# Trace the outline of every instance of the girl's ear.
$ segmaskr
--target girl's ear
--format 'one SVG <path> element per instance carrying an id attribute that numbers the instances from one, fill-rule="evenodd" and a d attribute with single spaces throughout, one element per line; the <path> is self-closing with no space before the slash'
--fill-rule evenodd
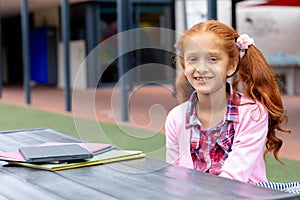
<path id="1" fill-rule="evenodd" d="M 231 65 L 230 63 L 227 70 L 227 76 L 228 78 L 234 75 L 237 69 L 237 61 L 233 61 L 232 63 L 231 61 Z"/>

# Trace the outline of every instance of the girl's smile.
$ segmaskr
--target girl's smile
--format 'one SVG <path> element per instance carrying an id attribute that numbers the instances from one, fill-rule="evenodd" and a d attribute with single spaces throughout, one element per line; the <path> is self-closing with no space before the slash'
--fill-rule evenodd
<path id="1" fill-rule="evenodd" d="M 200 84 L 206 83 L 213 78 L 211 77 L 194 77 L 195 80 Z"/>

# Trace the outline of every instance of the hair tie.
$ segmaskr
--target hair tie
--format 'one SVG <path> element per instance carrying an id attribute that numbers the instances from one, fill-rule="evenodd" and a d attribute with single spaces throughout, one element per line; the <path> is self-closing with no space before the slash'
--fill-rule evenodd
<path id="1" fill-rule="evenodd" d="M 243 50 L 249 49 L 247 48 L 251 45 L 254 45 L 254 39 L 249 37 L 247 34 L 243 34 L 239 36 L 236 41 L 236 45 L 241 49 L 239 50 L 245 51 Z"/>

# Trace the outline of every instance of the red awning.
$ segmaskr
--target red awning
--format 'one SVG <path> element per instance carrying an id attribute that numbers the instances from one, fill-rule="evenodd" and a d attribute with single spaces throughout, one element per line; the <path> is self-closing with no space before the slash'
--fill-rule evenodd
<path id="1" fill-rule="evenodd" d="M 264 3 L 251 5 L 254 6 L 300 6 L 300 0 L 270 0 Z"/>

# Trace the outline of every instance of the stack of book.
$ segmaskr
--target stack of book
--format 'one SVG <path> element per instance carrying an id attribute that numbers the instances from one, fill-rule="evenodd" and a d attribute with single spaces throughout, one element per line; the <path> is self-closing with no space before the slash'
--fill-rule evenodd
<path id="1" fill-rule="evenodd" d="M 47 142 L 37 146 L 47 146 L 60 145 L 77 144 L 86 149 L 93 154 L 92 158 L 85 159 L 81 160 L 71 160 L 67 161 L 63 160 L 52 162 L 44 162 L 36 163 L 28 162 L 24 157 L 20 151 L 16 152 L 0 152 L 0 160 L 7 162 L 4 166 L 21 166 L 39 169 L 46 170 L 55 171 L 76 168 L 89 166 L 102 164 L 114 162 L 134 159 L 141 158 L 145 157 L 145 155 L 142 151 L 136 150 L 124 150 L 118 149 L 114 146 L 110 144 L 94 143 L 59 143 Z"/>

